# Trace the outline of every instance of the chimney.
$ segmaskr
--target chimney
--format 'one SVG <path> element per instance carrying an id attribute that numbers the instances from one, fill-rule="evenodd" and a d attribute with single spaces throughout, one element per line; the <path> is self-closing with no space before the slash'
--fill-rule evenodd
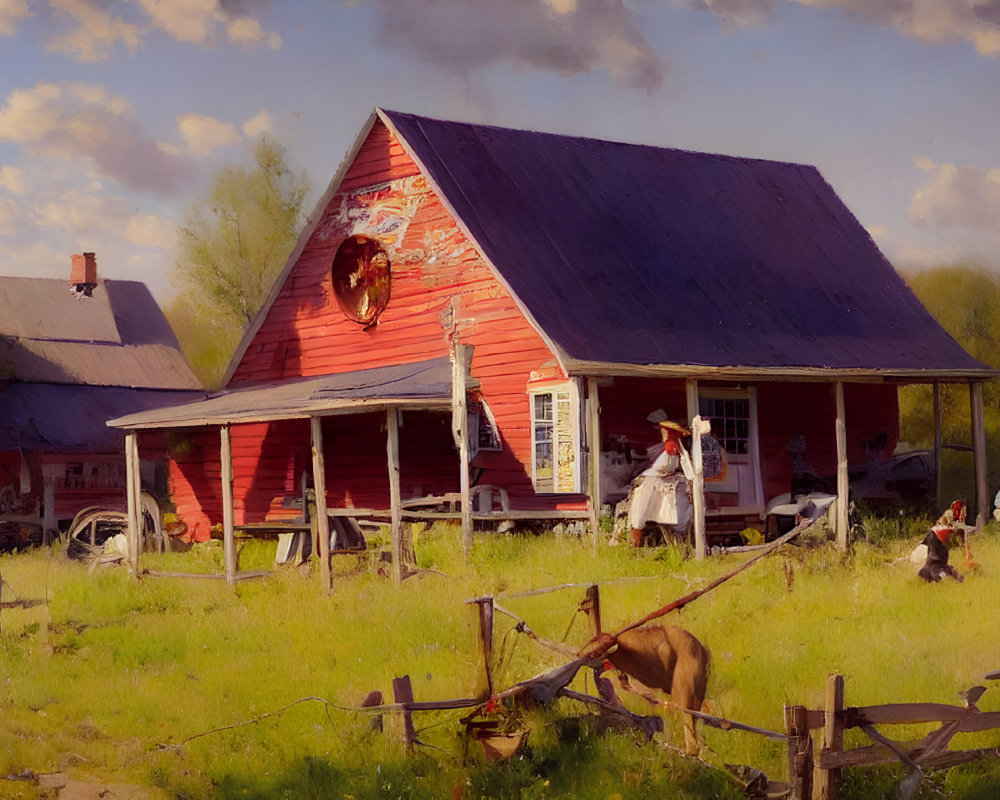
<path id="1" fill-rule="evenodd" d="M 71 270 L 70 283 L 74 291 L 89 297 L 97 284 L 97 269 L 95 252 L 75 254 L 71 256 Z"/>

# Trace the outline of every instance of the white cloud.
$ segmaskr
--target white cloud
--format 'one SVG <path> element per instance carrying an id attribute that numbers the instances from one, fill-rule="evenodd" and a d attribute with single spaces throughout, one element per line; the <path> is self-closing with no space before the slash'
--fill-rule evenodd
<path id="1" fill-rule="evenodd" d="M 68 191 L 42 200 L 34 207 L 33 222 L 41 228 L 67 234 L 73 237 L 87 236 L 98 230 L 120 231 L 126 224 L 133 212 L 133 205 L 123 198 L 92 194 L 76 191 Z"/>
<path id="2" fill-rule="evenodd" d="M 0 111 L 0 140 L 23 144 L 31 153 L 72 162 L 83 160 L 95 177 L 112 179 L 130 189 L 159 192 L 169 192 L 178 189 L 192 173 L 193 165 L 186 156 L 175 156 L 161 150 L 155 141 L 139 124 L 130 103 L 99 86 L 82 84 L 55 84 L 40 82 L 30 89 L 13 89 Z"/>
<path id="3" fill-rule="evenodd" d="M 138 246 L 165 249 L 173 248 L 176 237 L 176 230 L 173 223 L 165 219 L 148 214 L 141 214 L 130 217 L 125 229 L 125 237 L 130 243 Z"/>
<path id="4" fill-rule="evenodd" d="M 914 158 L 914 165 L 919 169 L 925 171 L 933 171 L 936 165 L 931 158 L 924 156 Z"/>
<path id="5" fill-rule="evenodd" d="M 236 143 L 239 139 L 239 135 L 233 126 L 209 116 L 196 114 L 186 114 L 177 118 L 177 125 L 180 133 L 191 152 L 200 155 L 210 155 L 216 148 Z"/>
<path id="6" fill-rule="evenodd" d="M 277 49 L 283 44 L 280 35 L 263 29 L 259 19 L 269 8 L 269 0 L 47 0 L 56 30 L 45 43 L 49 50 L 71 54 L 83 61 L 102 61 L 108 59 L 115 47 L 121 45 L 133 56 L 142 45 L 144 39 L 151 31 L 158 30 L 181 42 L 209 47 L 224 39 L 245 48 L 262 47 Z M 26 0 L 0 0 L 0 35 L 14 33 L 18 21 L 28 14 Z"/>
<path id="7" fill-rule="evenodd" d="M 179 41 L 200 44 L 206 44 L 211 37 L 214 26 L 222 18 L 217 9 L 217 0 L 140 0 L 141 7 L 151 18 L 152 23 Z"/>
<path id="8" fill-rule="evenodd" d="M 374 0 L 380 15 L 380 41 L 385 45 L 405 52 L 429 64 L 461 74 L 498 63 L 510 63 L 521 69 L 546 70 L 567 76 L 600 68 L 609 72 L 620 85 L 651 90 L 660 87 L 667 65 L 647 42 L 635 13 L 621 0 L 511 0 L 494 4 L 474 3 L 467 0 Z"/>
<path id="9" fill-rule="evenodd" d="M 11 237 L 18 231 L 18 223 L 21 217 L 21 210 L 18 204 L 10 198 L 0 197 L 0 236 Z"/>
<path id="10" fill-rule="evenodd" d="M 81 250 L 68 249 L 64 252 L 47 241 L 37 241 L 30 243 L 17 242 L 10 238 L 4 236 L 0 241 L 0 273 L 5 274 L 68 278 L 70 266 L 70 254 Z"/>
<path id="11" fill-rule="evenodd" d="M 273 121 L 271 115 L 263 108 L 259 113 L 252 118 L 244 122 L 242 128 L 244 135 L 250 138 L 256 138 L 264 133 L 271 133 L 273 130 Z"/>
<path id="12" fill-rule="evenodd" d="M 990 57 L 1000 57 L 1000 0 L 793 0 L 801 4 L 814 7 L 839 9 L 848 14 L 874 24 L 892 27 L 904 35 L 932 43 L 943 44 L 965 41 L 971 43 L 977 53 Z M 765 22 L 771 15 L 776 5 L 775 0 L 687 0 L 690 6 L 706 10 L 732 25 L 745 25 Z"/>
<path id="13" fill-rule="evenodd" d="M 24 179 L 23 170 L 9 165 L 0 165 L 0 185 L 10 193 L 14 195 L 22 195 L 26 190 L 26 185 Z"/>
<path id="14" fill-rule="evenodd" d="M 175 239 L 175 228 L 172 222 L 152 214 L 139 212 L 133 203 L 125 198 L 74 190 L 60 193 L 50 193 L 36 204 L 32 216 L 32 222 L 40 229 L 65 234 L 72 239 L 77 240 L 99 234 L 140 247 L 165 249 L 173 247 Z"/>
<path id="15" fill-rule="evenodd" d="M 16 32 L 18 22 L 28 16 L 29 12 L 26 0 L 0 0 L 0 35 L 7 36 L 13 36 Z"/>
<path id="16" fill-rule="evenodd" d="M 932 229 L 960 227 L 978 229 L 985 232 L 995 232 L 1000 215 L 1000 170 L 947 164 L 933 166 L 931 182 L 913 194 L 908 215 L 918 227 Z"/>
<path id="17" fill-rule="evenodd" d="M 776 4 L 776 0 L 689 0 L 689 5 L 706 10 L 723 20 L 730 26 L 745 26 L 761 24 L 767 20 L 773 12 Z"/>
<path id="18" fill-rule="evenodd" d="M 282 45 L 282 40 L 279 34 L 273 32 L 269 33 L 263 30 L 259 22 L 255 19 L 248 17 L 241 17 L 230 22 L 227 28 L 227 34 L 230 41 L 235 44 L 250 48 L 262 45 L 274 50 L 280 49 Z"/>
<path id="19" fill-rule="evenodd" d="M 150 16 L 152 24 L 178 40 L 205 46 L 214 44 L 224 30 L 229 41 L 245 48 L 252 48 L 262 46 L 272 49 L 279 49 L 283 43 L 278 33 L 265 31 L 253 14 L 265 12 L 269 4 L 265 2 L 241 2 L 237 0 L 140 0 L 141 7 Z"/>
<path id="20" fill-rule="evenodd" d="M 140 42 L 140 29 L 136 24 L 124 21 L 121 16 L 114 16 L 108 4 L 98 4 L 85 0 L 48 0 L 50 6 L 56 13 L 56 19 L 64 18 L 70 21 L 69 29 L 48 39 L 47 49 L 58 52 L 76 54 L 81 61 L 102 61 L 108 58 L 113 47 L 120 42 L 133 55 L 137 52 Z"/>

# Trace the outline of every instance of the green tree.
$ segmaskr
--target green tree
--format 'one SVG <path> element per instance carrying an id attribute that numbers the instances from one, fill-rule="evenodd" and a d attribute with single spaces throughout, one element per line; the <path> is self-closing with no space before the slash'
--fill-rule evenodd
<path id="1" fill-rule="evenodd" d="M 252 147 L 253 166 L 227 165 L 217 171 L 205 198 L 196 200 L 185 215 L 178 233 L 178 251 L 172 274 L 178 293 L 167 305 L 166 312 L 185 354 L 207 387 L 217 388 L 243 331 L 261 307 L 294 246 L 302 219 L 302 205 L 310 186 L 307 177 L 289 167 L 286 148 L 265 134 Z"/>
<path id="2" fill-rule="evenodd" d="M 1000 277 L 984 263 L 967 261 L 938 266 L 904 277 L 917 297 L 944 328 L 967 352 L 991 367 L 1000 366 Z M 901 438 L 916 446 L 928 448 L 933 445 L 934 429 L 932 387 L 915 385 L 902 387 L 899 394 Z M 945 444 L 971 445 L 971 413 L 967 384 L 942 384 L 940 394 L 942 409 L 942 437 Z M 973 500 L 974 471 L 971 453 L 945 449 L 942 456 L 942 490 L 946 500 L 957 495 Z M 1000 384 L 994 381 L 984 385 L 984 411 L 989 473 L 996 476 L 1000 467 Z"/>

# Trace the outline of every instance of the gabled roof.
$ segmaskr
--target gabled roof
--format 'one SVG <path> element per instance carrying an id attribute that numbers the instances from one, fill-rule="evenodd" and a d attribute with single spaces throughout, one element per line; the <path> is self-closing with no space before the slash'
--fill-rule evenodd
<path id="1" fill-rule="evenodd" d="M 390 127 L 526 313 L 571 372 L 611 372 L 634 364 L 772 372 L 874 373 L 899 377 L 994 375 L 964 351 L 926 311 L 818 171 L 814 167 L 439 120 L 378 109 L 377 114 Z"/>
<path id="2" fill-rule="evenodd" d="M 224 424 L 230 422 L 255 422 L 370 411 L 392 406 L 411 409 L 450 410 L 452 401 L 452 366 L 448 356 L 415 363 L 373 368 L 329 375 L 284 381 L 274 384 L 225 390 L 194 402 L 137 413 L 110 420 L 108 425 L 123 428 L 169 428 Z"/>
<path id="3" fill-rule="evenodd" d="M 0 378 L 23 383 L 42 383 L 172 390 L 199 390 L 203 388 L 183 357 L 170 326 L 145 284 L 133 281 L 99 280 L 90 297 L 73 294 L 66 280 L 0 276 Z M 108 408 L 109 415 L 118 409 Z"/>

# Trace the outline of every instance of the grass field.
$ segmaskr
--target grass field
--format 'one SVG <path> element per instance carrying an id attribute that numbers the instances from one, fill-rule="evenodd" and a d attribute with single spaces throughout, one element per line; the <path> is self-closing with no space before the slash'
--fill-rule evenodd
<path id="1" fill-rule="evenodd" d="M 137 784 L 164 798 L 549 798 L 742 797 L 741 786 L 711 765 L 747 764 L 786 779 L 784 746 L 747 733 L 705 730 L 704 764 L 632 734 L 597 734 L 580 705 L 563 700 L 520 721 L 530 729 L 525 750 L 509 761 L 486 764 L 477 745 L 465 741 L 460 711 L 420 713 L 414 720 L 423 746 L 405 758 L 388 718 L 384 733 L 372 729 L 370 716 L 350 712 L 371 689 L 389 696 L 392 678 L 410 674 L 416 700 L 468 697 L 476 690 L 476 618 L 466 599 L 490 593 L 544 637 L 578 646 L 587 639 L 585 618 L 576 612 L 583 586 L 525 598 L 512 594 L 549 585 L 600 583 L 604 627 L 615 629 L 735 568 L 746 555 L 686 561 L 678 551 L 602 546 L 596 558 L 589 543 L 574 538 L 497 536 L 479 538 L 467 564 L 454 528 L 438 527 L 417 536 L 417 558 L 426 571 L 395 588 L 370 561 L 351 556 L 335 559 L 335 591 L 324 597 L 315 571 L 282 567 L 269 578 L 229 589 L 221 581 L 133 578 L 121 567 L 90 570 L 54 550 L 0 556 L 4 607 L 0 617 L 0 777 L 61 771 L 76 778 Z M 847 705 L 919 701 L 960 702 L 957 694 L 1000 667 L 1000 617 L 996 610 L 1000 557 L 1000 533 L 991 527 L 973 542 L 978 567 L 963 584 L 924 585 L 904 558 L 919 534 L 920 525 L 875 529 L 846 556 L 829 546 L 784 548 L 665 620 L 687 627 L 713 651 L 708 696 L 717 714 L 763 728 L 781 731 L 783 703 L 822 707 L 825 675 L 836 670 L 845 676 Z M 513 631 L 513 621 L 498 615 L 495 635 L 500 689 L 566 660 Z M 919 797 L 987 798 L 1000 796 L 1000 767 L 982 762 L 928 777 Z M 892 798 L 902 771 L 858 771 L 845 775 L 843 797 Z M 143 557 L 148 568 L 221 572 L 221 548 L 213 544 L 188 553 Z M 0 797 L 56 797 L 55 793 L 29 781 L 0 780 Z M 241 554 L 242 569 L 269 568 L 274 544 L 253 543 Z M 997 732 L 956 738 L 955 748 L 998 746 Z M 1000 684 L 979 701 L 982 710 L 1000 710 Z M 928 728 L 885 731 L 897 739 L 915 738 Z M 668 741 L 680 743 L 676 721 L 668 720 Z"/>

